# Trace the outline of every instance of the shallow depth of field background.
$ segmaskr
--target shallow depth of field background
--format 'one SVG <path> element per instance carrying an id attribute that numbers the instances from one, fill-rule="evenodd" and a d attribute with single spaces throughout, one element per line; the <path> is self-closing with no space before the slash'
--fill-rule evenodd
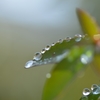
<path id="1" fill-rule="evenodd" d="M 96 18 L 99 25 L 100 25 L 100 0 L 1 0 L 0 3 L 0 100 L 41 100 L 42 93 L 44 84 L 46 79 L 46 74 L 51 71 L 53 65 L 46 65 L 29 69 L 25 69 L 24 66 L 27 61 L 33 58 L 34 53 L 40 51 L 47 45 L 57 41 L 58 39 L 62 38 L 62 39 L 68 36 L 73 36 L 76 34 L 82 34 L 82 33 L 76 14 L 75 9 L 78 8 L 82 8 L 90 13 Z M 100 83 L 100 80 L 91 69 L 91 67 L 86 69 L 87 70 L 82 72 L 84 73 L 78 75 L 77 80 L 73 81 L 69 87 L 67 93 L 66 91 L 66 96 L 67 100 L 78 100 L 82 94 L 82 89 L 86 87 L 90 87 L 93 83 Z"/>

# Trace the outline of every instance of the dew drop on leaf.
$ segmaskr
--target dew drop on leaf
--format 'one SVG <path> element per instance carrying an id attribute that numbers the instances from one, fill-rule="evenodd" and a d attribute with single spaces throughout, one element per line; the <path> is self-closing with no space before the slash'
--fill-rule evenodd
<path id="1" fill-rule="evenodd" d="M 51 46 L 54 46 L 55 44 L 56 43 L 52 43 Z"/>
<path id="2" fill-rule="evenodd" d="M 42 54 L 39 52 L 37 52 L 34 57 L 34 58 L 32 59 L 37 61 L 41 59 L 42 58 Z"/>
<path id="3" fill-rule="evenodd" d="M 91 87 L 91 90 L 95 90 L 93 89 L 98 88 L 98 85 L 97 84 L 93 84 Z"/>
<path id="4" fill-rule="evenodd" d="M 25 68 L 29 68 L 33 66 L 36 62 L 36 61 L 31 60 L 27 62 L 26 61 Z"/>
<path id="5" fill-rule="evenodd" d="M 45 48 L 45 50 L 49 50 L 50 48 L 50 46 L 48 44 Z"/>
<path id="6" fill-rule="evenodd" d="M 84 54 L 82 54 L 81 57 L 81 62 L 84 64 L 88 64 L 89 60 L 89 58 Z"/>
<path id="7" fill-rule="evenodd" d="M 92 90 L 93 94 L 100 94 L 100 87 L 97 87 Z"/>
<path id="8" fill-rule="evenodd" d="M 83 95 L 86 96 L 90 94 L 91 93 L 90 89 L 86 88 L 84 89 L 83 90 Z"/>
<path id="9" fill-rule="evenodd" d="M 68 43 L 72 38 L 71 37 L 66 37 L 65 39 Z"/>
<path id="10" fill-rule="evenodd" d="M 82 54 L 80 58 L 80 59 L 83 64 L 87 64 L 91 62 L 93 58 L 93 56 L 92 52 L 88 50 L 86 53 L 87 54 Z"/>
<path id="11" fill-rule="evenodd" d="M 46 50 L 44 49 L 42 49 L 41 53 L 44 54 Z"/>
<path id="12" fill-rule="evenodd" d="M 62 43 L 63 41 L 64 40 L 60 39 L 59 38 L 58 43 Z"/>
<path id="13" fill-rule="evenodd" d="M 77 42 L 81 41 L 82 37 L 82 35 L 78 34 L 79 35 L 75 35 L 75 41 Z"/>

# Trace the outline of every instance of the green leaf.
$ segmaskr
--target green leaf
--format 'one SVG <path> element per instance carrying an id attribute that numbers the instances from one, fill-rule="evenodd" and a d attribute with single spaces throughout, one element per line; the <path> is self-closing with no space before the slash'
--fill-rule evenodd
<path id="1" fill-rule="evenodd" d="M 86 34 L 87 34 L 92 38 L 90 39 L 94 40 L 94 35 L 98 34 L 99 33 L 99 29 L 97 24 L 95 20 L 93 20 L 95 19 L 91 17 L 87 12 L 80 9 L 77 9 L 77 13 L 79 20 L 80 23 L 83 31 L 85 35 Z"/>
<path id="2" fill-rule="evenodd" d="M 43 96 L 42 100 L 63 100 L 63 96 L 66 95 L 66 92 L 63 92 L 64 90 L 70 83 L 75 77 L 78 73 L 80 71 L 83 69 L 85 69 L 87 65 L 87 63 L 91 62 L 91 59 L 93 55 L 93 47 L 91 46 L 85 46 L 81 45 L 83 46 L 79 45 L 81 46 L 73 46 L 70 51 L 70 52 L 67 57 L 57 64 L 56 65 L 52 71 L 51 74 L 51 78 L 48 78 L 44 87 Z M 87 59 L 87 60 L 84 58 L 85 56 Z"/>
<path id="3" fill-rule="evenodd" d="M 81 45 L 87 45 L 91 44 L 91 40 L 89 38 L 87 39 L 88 38 L 84 36 L 86 35 L 75 35 L 75 37 L 71 38 L 72 37 L 68 37 L 65 39 L 57 41 L 55 44 L 51 44 L 51 46 L 48 46 L 45 48 L 40 52 L 35 54 L 34 58 L 33 59 L 33 60 L 27 62 L 25 66 L 25 68 L 28 68 L 36 66 L 45 65 L 43 64 L 57 63 L 59 62 L 67 56 L 69 52 L 72 47 L 72 46 Z"/>

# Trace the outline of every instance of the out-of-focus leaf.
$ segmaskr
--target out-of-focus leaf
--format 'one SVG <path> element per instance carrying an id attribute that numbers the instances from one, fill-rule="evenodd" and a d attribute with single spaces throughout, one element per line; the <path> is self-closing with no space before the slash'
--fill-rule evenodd
<path id="1" fill-rule="evenodd" d="M 86 35 L 87 33 L 94 41 L 94 37 L 93 36 L 99 33 L 99 29 L 97 24 L 94 19 L 95 18 L 93 18 L 86 12 L 80 9 L 77 9 L 77 13 L 79 20 L 80 23 L 83 31 Z"/>
<path id="2" fill-rule="evenodd" d="M 100 76 L 100 54 L 96 54 L 94 57 L 92 63 L 91 61 L 91 65 L 93 69 L 96 73 L 96 74 Z"/>
<path id="3" fill-rule="evenodd" d="M 93 47 L 91 46 L 83 46 L 79 45 L 81 46 L 73 46 L 70 50 L 70 52 L 67 57 L 57 64 L 54 68 L 51 73 L 51 77 L 47 79 L 46 83 L 44 87 L 43 96 L 42 100 L 64 100 L 62 99 L 65 92 L 66 96 L 67 94 L 65 91 L 64 93 L 62 92 L 65 88 L 75 77 L 78 73 L 79 71 L 85 68 L 86 68 L 87 64 L 87 63 L 91 62 L 93 54 Z"/>

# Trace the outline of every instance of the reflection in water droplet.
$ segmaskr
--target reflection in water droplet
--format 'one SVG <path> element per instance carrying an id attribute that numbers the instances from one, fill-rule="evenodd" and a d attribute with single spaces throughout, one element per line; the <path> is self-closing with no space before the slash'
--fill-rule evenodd
<path id="1" fill-rule="evenodd" d="M 47 73 L 46 76 L 47 78 L 51 78 L 51 74 L 49 73 Z"/>
<path id="2" fill-rule="evenodd" d="M 91 89 L 85 88 L 83 91 L 83 95 L 85 96 L 89 95 L 91 91 L 89 90 Z"/>
<path id="3" fill-rule="evenodd" d="M 76 35 L 75 36 L 75 41 L 77 42 L 81 41 L 82 37 L 82 35 L 78 34 Z"/>
<path id="4" fill-rule="evenodd" d="M 49 50 L 50 48 L 50 46 L 48 44 L 45 48 L 45 50 Z"/>
<path id="5" fill-rule="evenodd" d="M 70 37 L 65 38 L 66 41 L 68 42 L 73 38 Z"/>
<path id="6" fill-rule="evenodd" d="M 91 87 L 91 90 L 95 90 L 93 89 L 98 88 L 98 85 L 97 84 L 93 84 Z"/>
<path id="7" fill-rule="evenodd" d="M 37 52 L 34 57 L 34 58 L 32 59 L 37 61 L 41 59 L 42 58 L 42 54 L 39 52 Z"/>
<path id="8" fill-rule="evenodd" d="M 92 90 L 93 94 L 100 94 L 100 87 L 97 87 Z"/>
<path id="9" fill-rule="evenodd" d="M 88 100 L 88 97 L 86 96 L 84 96 L 80 99 L 83 100 Z"/>
<path id="10" fill-rule="evenodd" d="M 44 49 L 42 49 L 41 53 L 44 54 L 46 50 Z"/>
<path id="11" fill-rule="evenodd" d="M 25 68 L 29 68 L 33 66 L 33 65 L 36 61 L 31 60 L 29 61 L 25 64 Z"/>

